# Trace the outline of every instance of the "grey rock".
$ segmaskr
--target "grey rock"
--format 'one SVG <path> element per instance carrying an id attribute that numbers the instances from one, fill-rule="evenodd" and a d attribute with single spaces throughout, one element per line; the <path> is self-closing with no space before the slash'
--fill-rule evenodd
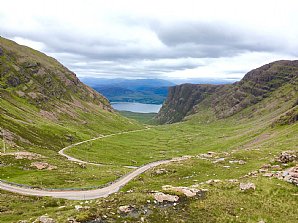
<path id="1" fill-rule="evenodd" d="M 175 195 L 173 195 L 165 194 L 161 192 L 158 192 L 154 194 L 154 198 L 156 201 L 161 203 L 165 201 L 168 202 L 177 202 L 179 199 L 179 197 Z"/>
<path id="2" fill-rule="evenodd" d="M 56 221 L 48 216 L 49 215 L 45 215 L 41 216 L 34 221 L 33 223 L 56 223 Z"/>
<path id="3" fill-rule="evenodd" d="M 256 188 L 255 184 L 250 182 L 246 183 L 240 183 L 240 190 L 243 191 L 255 190 Z"/>
<path id="4" fill-rule="evenodd" d="M 130 205 L 123 205 L 125 206 L 120 206 L 118 209 L 119 212 L 122 213 L 127 214 L 133 211 L 134 209 L 134 207 Z"/>

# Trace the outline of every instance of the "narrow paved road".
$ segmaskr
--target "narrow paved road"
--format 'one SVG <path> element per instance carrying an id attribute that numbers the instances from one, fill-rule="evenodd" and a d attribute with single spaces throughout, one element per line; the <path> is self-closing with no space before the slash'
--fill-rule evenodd
<path id="1" fill-rule="evenodd" d="M 79 190 L 75 191 L 71 190 L 67 191 L 51 191 L 36 189 L 32 189 L 21 187 L 11 185 L 0 181 L 0 189 L 24 195 L 41 196 L 48 196 L 56 198 L 62 198 L 72 200 L 88 200 L 95 199 L 103 197 L 107 197 L 107 196 L 120 190 L 120 188 L 136 177 L 149 169 L 159 165 L 179 160 L 177 159 L 170 160 L 165 160 L 153 162 L 138 168 L 114 182 L 107 186 L 103 188 L 91 190 L 87 190 L 81 191 Z"/>
<path id="2" fill-rule="evenodd" d="M 125 134 L 137 132 L 149 130 L 151 128 L 147 127 L 144 129 L 135 130 L 122 132 L 106 135 L 101 135 L 98 137 L 83 141 L 76 143 L 73 144 L 66 147 L 62 149 L 58 152 L 60 155 L 65 157 L 70 161 L 79 163 L 92 165 L 99 166 L 105 165 L 106 164 L 102 164 L 90 162 L 85 161 L 75 158 L 64 153 L 65 151 L 66 150 L 81 144 L 86 143 L 92 141 L 98 140 L 98 139 L 110 137 L 112 136 Z M 123 166 L 125 167 L 134 169 L 137 167 L 129 166 Z"/>
<path id="3" fill-rule="evenodd" d="M 72 200 L 86 200 L 95 199 L 103 197 L 107 197 L 107 196 L 120 190 L 120 188 L 139 175 L 151 168 L 155 167 L 159 165 L 177 161 L 181 161 L 190 157 L 182 157 L 180 158 L 176 158 L 169 160 L 164 160 L 153 162 L 137 168 L 133 171 L 127 174 L 105 187 L 99 189 L 89 190 L 81 190 L 73 191 L 75 190 L 52 191 L 46 190 L 21 187 L 13 185 L 0 181 L 0 189 L 24 195 L 39 196 L 48 196 L 56 198 L 62 198 Z M 123 134 L 141 131 L 147 130 L 149 128 L 142 130 L 136 130 L 127 132 L 123 132 L 104 136 L 99 136 L 99 137 L 73 144 L 60 150 L 59 154 L 66 157 L 68 160 L 76 162 L 97 165 L 103 165 L 101 164 L 90 163 L 72 157 L 63 153 L 67 149 L 80 144 L 106 137 Z"/>

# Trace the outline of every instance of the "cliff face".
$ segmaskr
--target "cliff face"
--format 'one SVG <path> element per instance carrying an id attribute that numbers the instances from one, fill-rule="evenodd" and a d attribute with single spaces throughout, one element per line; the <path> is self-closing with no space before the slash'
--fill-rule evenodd
<path id="1" fill-rule="evenodd" d="M 202 101 L 208 96 L 215 92 L 219 86 L 213 85 L 202 85 L 188 84 L 178 85 L 179 86 L 170 87 L 169 90 L 168 96 L 156 118 L 159 123 L 172 123 L 180 121 L 186 116 L 194 112 L 194 107 Z"/>
<path id="2" fill-rule="evenodd" d="M 159 123 L 172 123 L 183 120 L 187 115 L 194 114 L 198 108 L 200 108 L 201 103 L 207 104 L 213 111 L 217 118 L 225 118 L 233 115 L 252 105 L 256 104 L 266 98 L 271 96 L 272 93 L 284 85 L 289 84 L 295 93 L 298 91 L 298 61 L 277 61 L 253 70 L 247 73 L 242 80 L 233 84 L 221 85 L 193 85 L 189 84 L 177 86 L 170 88 L 168 97 L 161 109 L 156 118 Z"/>

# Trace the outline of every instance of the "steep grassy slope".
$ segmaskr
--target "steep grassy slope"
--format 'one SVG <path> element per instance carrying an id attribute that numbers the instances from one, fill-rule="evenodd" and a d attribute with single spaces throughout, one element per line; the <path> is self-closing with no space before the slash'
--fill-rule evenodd
<path id="1" fill-rule="evenodd" d="M 77 141 L 83 138 L 90 137 L 99 133 L 107 133 L 124 129 L 134 129 L 136 125 L 114 113 L 107 99 L 92 89 L 80 82 L 74 74 L 54 59 L 32 49 L 17 44 L 4 38 L 0 38 L 0 46 L 1 50 L 0 61 L 0 91 L 1 95 L 0 102 L 0 112 L 1 127 L 5 129 L 8 140 L 19 145 L 31 143 L 44 146 L 48 144 L 47 141 L 51 141 L 50 147 L 54 147 L 68 141 Z"/>
<path id="2" fill-rule="evenodd" d="M 250 106 L 260 102 L 266 98 L 271 97 L 273 92 L 286 85 L 291 89 L 290 94 L 281 93 L 287 100 L 294 100 L 292 107 L 293 107 L 297 98 L 298 84 L 298 61 L 277 61 L 248 72 L 242 80 L 233 84 L 219 85 L 212 85 L 207 87 L 206 85 L 189 85 L 191 84 L 176 86 L 171 88 L 170 93 L 167 99 L 156 118 L 159 123 L 172 123 L 183 120 L 188 115 L 197 113 L 202 108 L 209 107 L 217 118 L 224 118 L 235 114 Z M 288 106 L 285 110 L 290 109 Z"/>
<path id="3" fill-rule="evenodd" d="M 92 186 L 97 183 L 106 183 L 117 178 L 121 174 L 127 173 L 127 169 L 120 167 L 95 167 L 91 169 L 85 169 L 76 164 L 69 162 L 65 162 L 65 158 L 58 155 L 57 151 L 70 144 L 104 134 L 143 128 L 141 125 L 132 120 L 125 118 L 114 112 L 106 98 L 87 86 L 80 82 L 74 74 L 54 59 L 27 47 L 19 45 L 9 40 L 0 37 L 0 114 L 1 142 L 4 133 L 5 143 L 7 148 L 6 152 L 31 152 L 43 156 L 36 160 L 16 159 L 16 155 L 0 154 L 0 179 L 33 185 L 45 185 L 45 187 L 77 187 Z M 48 163 L 57 167 L 57 170 L 38 170 L 30 164 L 37 161 Z M 81 179 L 79 183 L 73 179 Z"/>

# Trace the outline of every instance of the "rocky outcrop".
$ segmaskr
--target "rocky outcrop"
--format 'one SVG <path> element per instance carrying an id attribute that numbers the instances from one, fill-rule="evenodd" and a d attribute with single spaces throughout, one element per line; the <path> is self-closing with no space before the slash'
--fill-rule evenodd
<path id="1" fill-rule="evenodd" d="M 53 165 L 47 164 L 49 163 L 41 162 L 34 162 L 29 166 L 37 168 L 39 170 L 47 169 L 48 170 L 53 170 L 57 169 L 57 167 Z"/>
<path id="2" fill-rule="evenodd" d="M 161 192 L 158 192 L 154 194 L 154 199 L 158 202 L 162 203 L 163 202 L 177 202 L 179 199 L 179 197 L 175 195 L 165 194 Z"/>
<path id="3" fill-rule="evenodd" d="M 279 156 L 278 158 L 277 156 L 277 161 L 282 163 L 286 163 L 293 162 L 293 161 L 298 160 L 298 155 L 297 157 L 298 152 L 294 151 L 286 151 L 282 152 Z"/>
<path id="4" fill-rule="evenodd" d="M 298 73 L 298 60 L 294 61 L 285 61 L 278 61 L 262 66 L 247 73 L 240 82 L 237 82 L 231 85 L 227 85 L 222 88 L 213 95 L 211 105 L 217 117 L 224 118 L 235 114 L 251 105 L 255 104 L 266 98 L 270 96 L 270 93 L 276 90 L 283 85 L 288 83 L 292 83 L 294 88 L 297 83 Z"/>
<path id="5" fill-rule="evenodd" d="M 206 107 L 215 113 L 216 118 L 223 118 L 234 115 L 248 107 L 257 103 L 270 96 L 272 92 L 273 92 L 286 84 L 291 84 L 293 90 L 297 96 L 298 86 L 298 60 L 294 61 L 284 61 L 278 61 L 262 66 L 247 73 L 242 80 L 233 84 L 219 85 L 205 85 L 185 84 L 169 88 L 168 97 L 161 109 L 156 117 L 157 121 L 162 124 L 168 123 L 172 123 L 180 121 L 190 114 L 197 113 L 201 107 Z M 296 122 L 298 118 L 297 113 L 297 109 L 293 108 L 290 113 L 286 115 L 286 119 L 282 122 L 291 123 Z M 293 107 L 297 106 L 297 101 Z M 287 96 L 291 99 L 291 95 Z"/>
<path id="6" fill-rule="evenodd" d="M 185 187 L 179 186 L 181 187 L 176 187 L 169 185 L 165 185 L 161 188 L 165 191 L 168 192 L 172 192 L 182 194 L 187 197 L 189 198 L 192 197 L 205 197 L 206 192 L 205 190 L 201 190 L 194 188 L 189 187 Z"/>
<path id="7" fill-rule="evenodd" d="M 169 88 L 168 96 L 156 118 L 157 122 L 164 124 L 168 123 L 172 123 L 180 121 L 186 116 L 194 112 L 194 107 L 202 101 L 207 97 L 213 93 L 219 87 L 215 85 L 207 85 L 185 84 L 182 85 L 175 86 Z"/>
<path id="8" fill-rule="evenodd" d="M 51 110 L 54 105 L 58 105 L 61 100 L 72 102 L 73 108 L 76 104 L 75 101 L 82 101 L 91 103 L 98 106 L 98 109 L 103 109 L 113 111 L 107 99 L 94 90 L 82 83 L 76 76 L 76 75 L 54 59 L 34 50 L 17 44 L 12 41 L 0 37 L 0 56 L 2 57 L 0 69 L 0 83 L 3 89 L 6 89 L 18 96 L 18 92 L 22 92 L 22 97 L 28 100 L 32 104 L 42 108 L 45 110 Z M 8 96 L 4 94 L 3 97 Z"/>

